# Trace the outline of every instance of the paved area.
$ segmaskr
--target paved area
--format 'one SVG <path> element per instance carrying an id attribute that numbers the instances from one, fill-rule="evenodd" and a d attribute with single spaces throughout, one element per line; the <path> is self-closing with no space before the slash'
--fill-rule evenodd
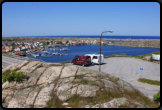
<path id="1" fill-rule="evenodd" d="M 104 63 L 101 67 L 101 71 L 120 78 L 130 83 L 145 95 L 149 97 L 151 99 L 153 99 L 153 95 L 157 93 L 160 89 L 160 86 L 152 85 L 144 83 L 138 82 L 137 79 L 140 78 L 145 78 L 149 79 L 156 80 L 160 81 L 160 64 L 157 64 L 150 62 L 139 59 L 126 57 L 112 57 L 110 58 L 104 59 L 105 65 Z M 88 68 L 99 71 L 99 65 L 95 65 L 93 66 L 86 67 Z"/>
<path id="2" fill-rule="evenodd" d="M 2 56 L 2 68 L 6 67 L 12 64 L 18 64 L 22 63 L 25 59 L 19 59 L 21 58 L 17 59 L 19 58 L 15 58 L 4 56 Z"/>

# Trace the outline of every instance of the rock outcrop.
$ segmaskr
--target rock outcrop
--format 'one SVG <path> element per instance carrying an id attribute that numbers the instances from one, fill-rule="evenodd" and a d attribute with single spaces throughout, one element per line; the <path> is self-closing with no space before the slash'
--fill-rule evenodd
<path id="1" fill-rule="evenodd" d="M 55 103 L 60 102 L 60 106 L 68 108 L 73 107 L 77 106 L 72 103 L 77 103 L 79 97 L 85 100 L 76 107 L 86 107 L 90 108 L 101 107 L 105 108 L 112 107 L 130 107 L 131 98 L 125 98 L 125 91 L 133 92 L 136 91 L 130 84 L 118 78 L 109 75 L 104 73 L 101 73 L 79 66 L 67 64 L 59 64 L 45 63 L 37 61 L 26 61 L 20 65 L 13 65 L 2 70 L 4 72 L 13 70 L 20 71 L 24 72 L 28 78 L 24 80 L 20 83 L 14 82 L 7 82 L 3 83 L 2 88 L 2 103 L 3 107 L 12 108 L 33 108 L 54 107 L 58 107 L 52 104 Z M 133 103 L 134 107 L 144 107 L 143 104 L 140 104 L 134 101 Z M 76 102 L 71 100 L 76 97 Z M 92 100 L 90 101 L 85 101 L 87 100 Z M 84 102 L 87 102 L 86 105 Z M 57 98 L 57 102 L 56 101 Z"/>

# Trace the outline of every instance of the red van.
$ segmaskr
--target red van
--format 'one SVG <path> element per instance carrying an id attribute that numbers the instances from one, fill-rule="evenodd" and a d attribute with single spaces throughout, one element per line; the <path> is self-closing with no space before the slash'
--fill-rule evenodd
<path id="1" fill-rule="evenodd" d="M 91 57 L 89 56 L 80 55 L 76 55 L 72 61 L 72 64 L 82 65 L 83 66 L 87 66 L 92 64 L 91 61 Z"/>

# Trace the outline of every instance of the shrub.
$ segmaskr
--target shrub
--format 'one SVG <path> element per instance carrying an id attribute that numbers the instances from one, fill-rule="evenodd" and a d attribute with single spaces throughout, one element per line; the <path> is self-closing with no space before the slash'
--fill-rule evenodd
<path id="1" fill-rule="evenodd" d="M 154 102 L 159 104 L 160 102 L 160 89 L 158 93 L 154 95 Z"/>
<path id="2" fill-rule="evenodd" d="M 153 61 L 152 56 L 151 55 L 150 60 L 152 63 Z"/>
<path id="3" fill-rule="evenodd" d="M 24 72 L 17 72 L 14 70 L 9 72 L 3 73 L 2 74 L 2 83 L 7 82 L 5 81 L 13 82 L 11 81 L 21 82 L 26 76 L 22 73 Z"/>

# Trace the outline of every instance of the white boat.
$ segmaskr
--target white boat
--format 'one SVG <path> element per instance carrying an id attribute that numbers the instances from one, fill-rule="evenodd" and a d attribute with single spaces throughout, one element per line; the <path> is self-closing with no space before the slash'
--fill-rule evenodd
<path id="1" fill-rule="evenodd" d="M 43 54 L 40 54 L 41 57 L 49 57 L 51 56 L 47 56 Z"/>
<path id="2" fill-rule="evenodd" d="M 34 54 L 32 54 L 32 56 L 37 57 L 40 55 Z"/>
<path id="3" fill-rule="evenodd" d="M 59 50 L 62 51 L 66 51 L 71 49 L 66 48 L 63 48 Z"/>
<path id="4" fill-rule="evenodd" d="M 54 55 L 59 55 L 59 53 L 57 52 L 55 53 L 51 53 Z"/>

